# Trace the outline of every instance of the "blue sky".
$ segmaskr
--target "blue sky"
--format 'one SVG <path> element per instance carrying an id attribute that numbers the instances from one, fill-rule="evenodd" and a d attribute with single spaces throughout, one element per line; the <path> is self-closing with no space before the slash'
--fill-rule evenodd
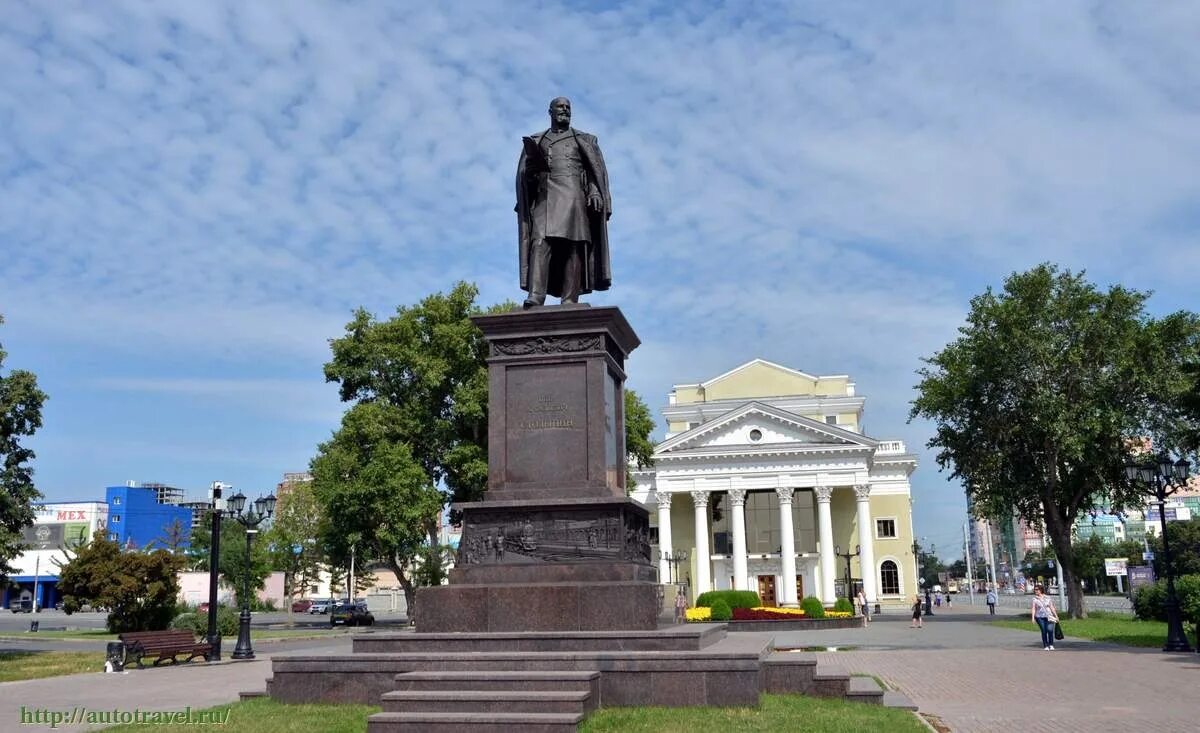
<path id="1" fill-rule="evenodd" d="M 52 500 L 100 497 L 104 486 L 131 480 L 171 482 L 197 493 L 219 478 L 251 494 L 272 488 L 283 471 L 301 470 L 341 415 L 335 392 L 320 376 L 328 345 L 359 304 L 381 315 L 464 278 L 480 285 L 482 304 L 518 298 L 512 180 L 521 135 L 544 129 L 549 98 L 570 95 L 577 127 L 598 135 L 612 175 L 614 288 L 590 302 L 620 305 L 644 342 L 629 363 L 630 383 L 657 410 L 673 383 L 701 381 L 757 356 L 812 373 L 850 373 L 867 399 L 866 427 L 874 437 L 903 439 L 922 453 L 913 482 L 918 533 L 946 548 L 960 542 L 965 501 L 923 449 L 930 426 L 905 422 L 919 360 L 953 338 L 973 294 L 1043 260 L 1087 270 L 1094 280 L 1154 290 L 1155 313 L 1191 306 L 1200 254 L 1200 8 L 1191 3 L 687 3 L 248 3 L 7 2 L 0 30 L 0 303 L 8 368 L 32 368 L 51 397 L 35 444 L 38 487 Z"/>

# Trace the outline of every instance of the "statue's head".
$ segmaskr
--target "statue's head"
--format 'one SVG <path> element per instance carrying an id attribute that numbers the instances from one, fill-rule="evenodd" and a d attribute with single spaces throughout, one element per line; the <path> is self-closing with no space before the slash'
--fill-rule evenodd
<path id="1" fill-rule="evenodd" d="M 549 115 L 552 126 L 559 129 L 563 129 L 570 126 L 571 112 L 571 105 L 570 100 L 565 97 L 558 97 L 550 101 L 549 108 Z"/>

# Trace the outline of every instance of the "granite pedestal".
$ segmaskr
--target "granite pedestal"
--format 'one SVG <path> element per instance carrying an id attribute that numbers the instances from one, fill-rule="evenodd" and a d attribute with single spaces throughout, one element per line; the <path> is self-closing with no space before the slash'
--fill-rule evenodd
<path id="1" fill-rule="evenodd" d="M 418 589 L 416 625 L 420 633 L 530 631 L 654 630 L 660 605 L 656 568 L 651 563 L 648 510 L 625 496 L 624 359 L 640 343 L 618 308 L 570 305 L 481 316 L 474 318 L 489 344 L 488 373 L 489 382 L 488 489 L 483 501 L 453 505 L 464 526 L 450 585 Z"/>

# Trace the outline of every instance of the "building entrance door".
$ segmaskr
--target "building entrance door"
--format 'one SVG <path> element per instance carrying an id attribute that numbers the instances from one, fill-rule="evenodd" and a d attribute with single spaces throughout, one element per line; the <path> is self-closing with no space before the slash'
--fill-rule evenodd
<path id="1" fill-rule="evenodd" d="M 776 597 L 775 576 L 771 575 L 758 575 L 758 592 L 763 605 L 772 607 L 776 605 Z"/>

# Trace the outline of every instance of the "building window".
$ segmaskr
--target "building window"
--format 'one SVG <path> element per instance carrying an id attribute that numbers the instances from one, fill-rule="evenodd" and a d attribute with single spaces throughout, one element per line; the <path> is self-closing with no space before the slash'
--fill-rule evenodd
<path id="1" fill-rule="evenodd" d="M 892 518 L 885 519 L 876 519 L 876 539 L 896 538 L 896 520 Z"/>
<path id="2" fill-rule="evenodd" d="M 118 540 L 118 536 L 117 533 L 110 533 L 109 536 L 110 541 L 114 541 L 114 542 Z"/>
<path id="3" fill-rule="evenodd" d="M 891 560 L 884 560 L 880 566 L 880 576 L 881 590 L 883 595 L 899 595 L 900 591 L 898 569 L 896 563 Z"/>
<path id="4" fill-rule="evenodd" d="M 121 500 L 119 496 L 114 496 L 112 502 L 115 505 L 119 505 L 121 504 Z"/>
<path id="5" fill-rule="evenodd" d="M 112 523 L 120 522 L 121 521 L 121 517 L 119 514 L 115 514 L 111 516 L 110 521 Z"/>
<path id="6" fill-rule="evenodd" d="M 825 423 L 831 425 L 837 425 L 837 415 L 825 415 Z"/>

